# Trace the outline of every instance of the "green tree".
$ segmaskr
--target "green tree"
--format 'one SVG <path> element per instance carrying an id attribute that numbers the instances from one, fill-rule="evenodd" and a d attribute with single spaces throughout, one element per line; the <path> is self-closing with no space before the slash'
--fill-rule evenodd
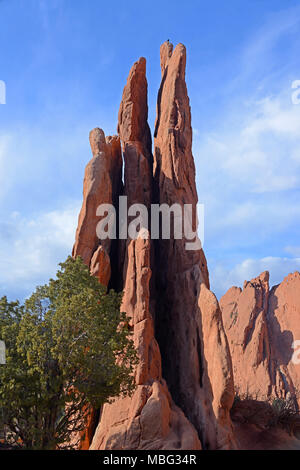
<path id="1" fill-rule="evenodd" d="M 73 437 L 85 428 L 87 417 L 92 407 L 99 408 L 115 396 L 130 394 L 134 389 L 133 368 L 137 361 L 137 357 L 128 327 L 128 319 L 124 313 L 120 312 L 121 295 L 113 291 L 106 293 L 106 288 L 91 276 L 88 269 L 79 257 L 75 260 L 69 257 L 60 267 L 55 280 L 51 279 L 47 285 L 38 288 L 22 306 L 17 302 L 8 302 L 4 296 L 0 301 L 0 338 L 6 342 L 6 365 L 0 366 L 0 407 L 3 411 L 3 421 L 9 432 L 10 439 L 26 448 L 35 449 L 53 449 L 60 445 L 71 448 L 76 444 Z"/>

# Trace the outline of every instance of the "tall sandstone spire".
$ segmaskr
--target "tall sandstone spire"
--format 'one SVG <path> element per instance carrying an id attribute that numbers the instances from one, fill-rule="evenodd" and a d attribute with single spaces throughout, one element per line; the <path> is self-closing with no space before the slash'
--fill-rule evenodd
<path id="1" fill-rule="evenodd" d="M 125 252 L 122 271 L 124 295 L 121 309 L 130 317 L 134 343 L 138 351 L 139 363 L 135 371 L 136 389 L 132 397 L 120 398 L 109 404 L 104 405 L 99 423 L 91 445 L 91 449 L 200 449 L 200 443 L 196 431 L 180 409 L 173 402 L 161 373 L 161 360 L 159 348 L 154 335 L 154 328 L 152 302 L 150 302 L 151 258 L 152 244 L 150 239 L 139 238 L 135 240 L 120 240 L 121 252 Z M 122 144 L 125 167 L 124 174 L 124 194 L 128 199 L 128 207 L 135 203 L 141 203 L 150 208 L 152 193 L 152 162 L 151 137 L 148 121 L 146 66 L 146 60 L 142 58 L 132 66 L 124 91 L 119 112 L 118 130 Z"/>
<path id="2" fill-rule="evenodd" d="M 233 383 L 231 359 L 217 299 L 209 289 L 209 281 L 206 260 L 202 249 L 188 251 L 185 246 L 186 240 L 173 239 L 169 240 L 159 240 L 156 249 L 156 266 L 161 266 L 156 276 L 157 291 L 159 299 L 156 326 L 156 332 L 162 355 L 163 372 L 175 403 L 181 408 L 198 431 L 202 444 L 206 448 L 229 448 L 232 444 L 232 431 L 229 413 L 233 400 Z M 173 45 L 166 41 L 160 49 L 162 78 L 158 96 L 154 146 L 154 171 L 156 198 L 160 203 L 175 204 L 192 204 L 195 219 L 196 214 L 197 194 L 195 180 L 195 167 L 192 152 L 192 137 L 191 114 L 185 79 L 186 57 L 186 48 L 179 43 L 173 51 Z"/>
<path id="3" fill-rule="evenodd" d="M 186 251 L 184 239 L 156 240 L 140 237 L 135 240 L 98 241 L 96 237 L 96 206 L 103 202 L 111 202 L 117 205 L 119 195 L 127 196 L 128 204 L 142 203 L 149 208 L 151 204 L 192 204 L 195 211 L 197 200 L 192 142 L 191 115 L 185 80 L 186 55 L 184 46 L 180 44 L 173 50 L 171 43 L 164 43 L 161 48 L 162 83 L 159 90 L 153 155 L 148 119 L 146 61 L 142 57 L 131 68 L 123 94 L 119 112 L 118 135 L 105 139 L 102 131 L 94 129 L 91 139 L 93 158 L 86 170 L 84 186 L 84 199 L 79 221 L 73 255 L 81 255 L 94 274 L 105 284 L 124 291 L 122 310 L 129 316 L 139 360 L 135 372 L 136 390 L 132 397 L 118 398 L 113 403 L 104 405 L 90 448 L 95 449 L 171 449 L 230 448 L 234 446 L 229 411 L 233 401 L 233 384 L 231 360 L 218 302 L 209 289 L 208 271 L 203 250 Z M 119 181 L 122 169 L 120 148 L 124 159 L 124 182 Z M 117 224 L 122 226 L 123 221 L 118 219 Z M 113 141 L 115 151 L 110 150 Z"/>

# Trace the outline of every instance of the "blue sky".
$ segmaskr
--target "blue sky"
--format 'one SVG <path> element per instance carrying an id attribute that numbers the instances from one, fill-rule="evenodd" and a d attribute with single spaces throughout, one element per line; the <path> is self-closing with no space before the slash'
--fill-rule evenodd
<path id="1" fill-rule="evenodd" d="M 102 127 L 107 135 L 116 132 L 117 114 L 122 92 L 131 64 L 141 56 L 146 57 L 149 89 L 149 119 L 152 129 L 155 118 L 156 97 L 160 80 L 159 45 L 168 38 L 175 44 L 182 41 L 187 47 L 187 81 L 192 110 L 194 137 L 193 147 L 196 166 L 199 201 L 205 204 L 205 251 L 208 261 L 212 288 L 219 297 L 233 284 L 239 285 L 266 269 L 270 270 L 272 284 L 280 282 L 285 275 L 300 268 L 300 106 L 291 103 L 292 82 L 300 78 L 300 4 L 295 0 L 162 1 L 129 1 L 102 2 L 98 0 L 2 0 L 0 4 L 0 79 L 6 82 L 8 103 L 0 106 L 0 296 L 6 294 L 10 298 L 22 298 L 56 273 L 57 264 L 71 252 L 79 208 L 81 204 L 84 168 L 91 156 L 88 140 L 89 131 L 95 127 Z"/>

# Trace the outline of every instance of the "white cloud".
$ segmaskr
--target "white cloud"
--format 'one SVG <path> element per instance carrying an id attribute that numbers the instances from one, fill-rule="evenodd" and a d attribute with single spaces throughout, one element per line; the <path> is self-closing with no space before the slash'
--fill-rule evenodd
<path id="1" fill-rule="evenodd" d="M 201 155 L 205 155 L 208 162 L 208 171 L 218 172 L 218 177 L 226 181 L 226 186 L 231 185 L 242 188 L 243 192 L 262 193 L 292 189 L 300 186 L 300 159 L 299 155 L 300 141 L 300 107 L 291 103 L 285 92 L 280 97 L 268 97 L 258 102 L 254 102 L 241 110 L 248 113 L 228 119 L 230 123 L 226 130 L 205 135 L 201 139 L 201 143 L 195 151 Z M 233 128 L 232 121 L 240 122 L 240 125 Z M 207 172 L 204 167 L 201 171 Z"/>
<path id="2" fill-rule="evenodd" d="M 282 93 L 282 97 L 268 97 L 254 104 L 256 105 L 256 115 L 254 118 L 243 131 L 243 137 L 254 139 L 256 140 L 263 134 L 267 132 L 277 133 L 284 136 L 299 138 L 299 117 L 300 113 L 299 108 L 290 101 L 286 95 L 286 90 Z"/>
<path id="3" fill-rule="evenodd" d="M 58 263 L 64 260 L 71 252 L 74 241 L 78 215 L 81 204 L 76 200 L 72 205 L 67 205 L 66 207 L 33 217 L 26 218 L 21 216 L 18 212 L 13 212 L 8 219 L 0 224 L 0 295 L 12 295 L 18 292 L 22 292 L 27 295 L 34 290 L 35 286 L 47 281 L 49 277 L 55 275 Z"/>

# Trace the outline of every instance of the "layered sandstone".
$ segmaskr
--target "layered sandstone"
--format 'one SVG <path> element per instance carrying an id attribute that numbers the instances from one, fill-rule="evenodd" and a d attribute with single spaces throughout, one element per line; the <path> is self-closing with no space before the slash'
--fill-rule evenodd
<path id="1" fill-rule="evenodd" d="M 235 385 L 240 395 L 263 400 L 274 397 L 292 400 L 295 404 L 300 403 L 298 394 L 300 389 L 300 367 L 297 361 L 295 341 L 300 338 L 300 274 L 296 272 L 287 276 L 282 283 L 269 289 L 269 272 L 264 272 L 258 277 L 248 282 L 245 281 L 243 290 L 233 286 L 220 300 L 224 323 L 230 346 L 233 364 Z"/>

